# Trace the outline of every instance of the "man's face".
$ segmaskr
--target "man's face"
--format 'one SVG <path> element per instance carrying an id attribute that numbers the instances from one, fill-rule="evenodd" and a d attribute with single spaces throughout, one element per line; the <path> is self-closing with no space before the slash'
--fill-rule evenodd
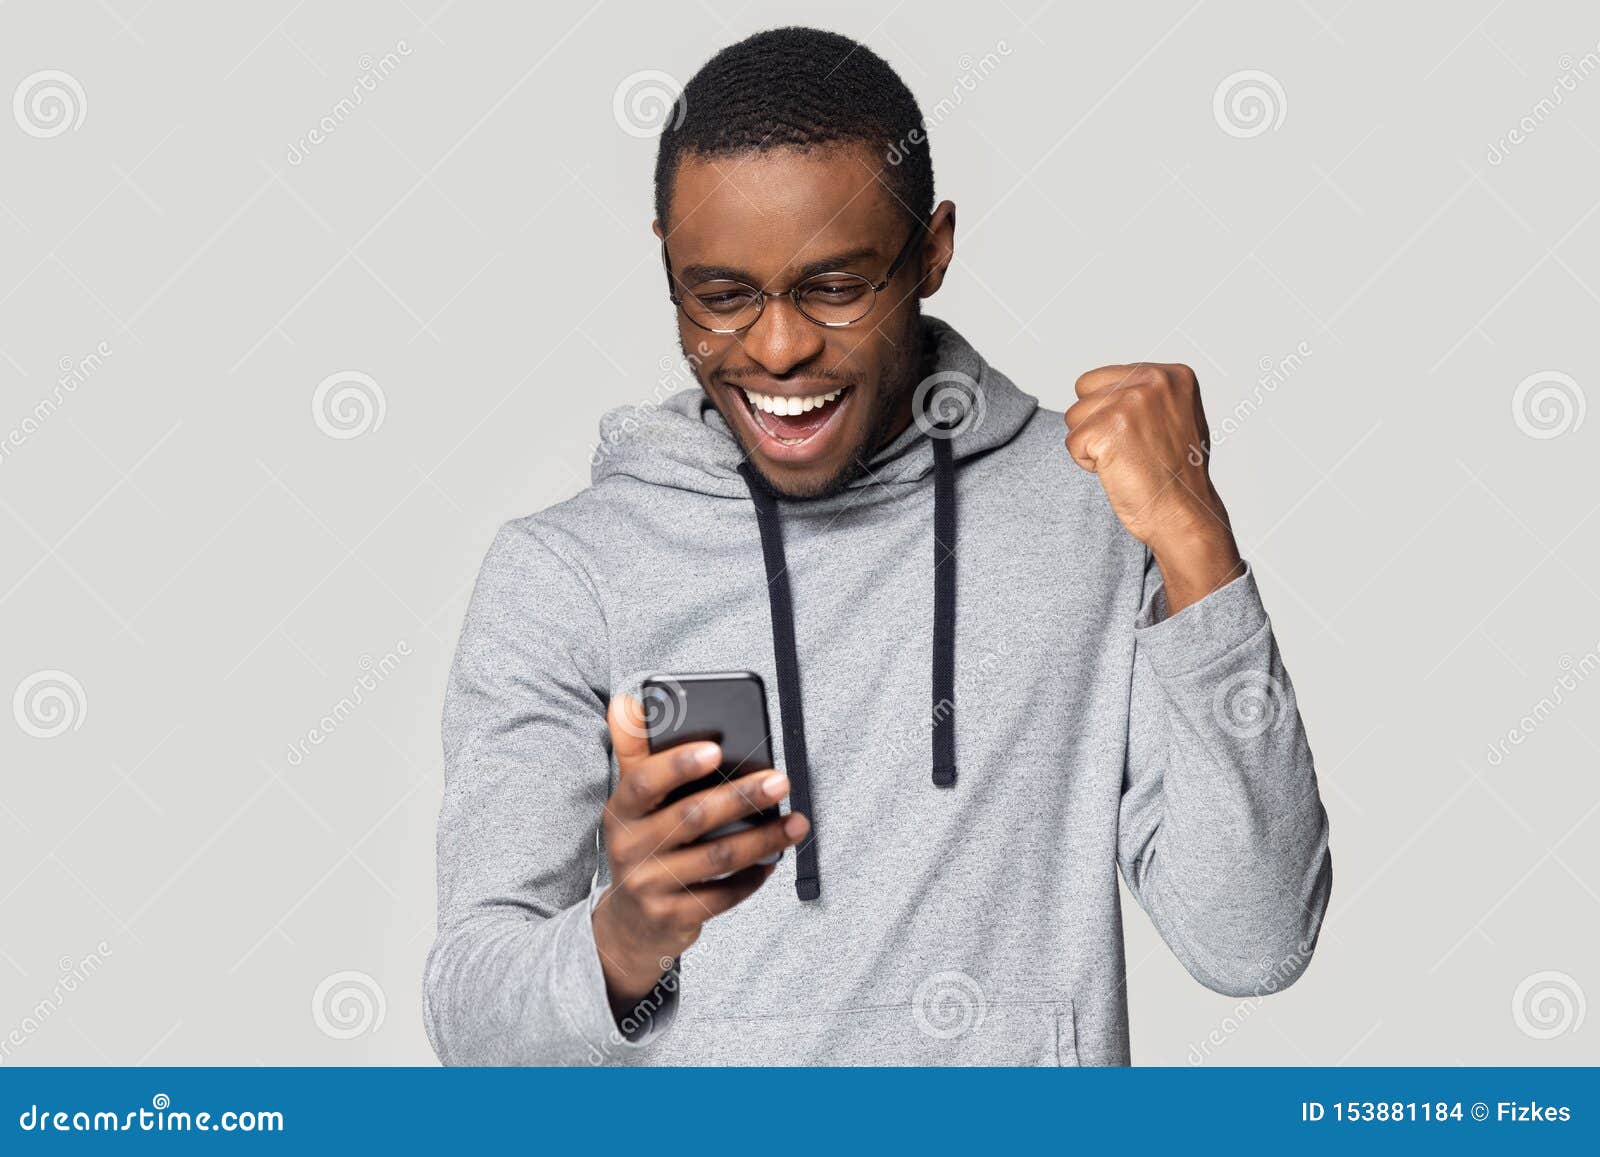
<path id="1" fill-rule="evenodd" d="M 786 497 L 809 498 L 835 493 L 860 472 L 866 459 L 907 425 L 921 356 L 918 298 L 934 291 L 944 270 L 953 206 L 941 206 L 927 240 L 918 243 L 863 319 L 842 328 L 824 327 L 801 315 L 790 296 L 768 298 L 756 324 L 736 335 L 707 332 L 678 311 L 680 341 L 701 384 L 768 485 Z M 877 177 L 881 163 L 867 147 L 848 145 L 805 152 L 783 149 L 720 157 L 687 157 L 675 176 L 665 236 L 679 295 L 706 279 L 731 279 L 779 293 L 818 273 L 851 272 L 878 284 L 915 229 L 911 216 Z"/>

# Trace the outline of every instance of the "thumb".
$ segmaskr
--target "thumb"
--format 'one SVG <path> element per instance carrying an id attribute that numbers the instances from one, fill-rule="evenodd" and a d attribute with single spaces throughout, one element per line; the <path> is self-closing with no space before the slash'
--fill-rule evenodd
<path id="1" fill-rule="evenodd" d="M 644 710 L 639 700 L 629 695 L 612 697 L 608 707 L 607 722 L 611 740 L 618 762 L 620 773 L 625 775 L 643 759 L 650 754 Z"/>

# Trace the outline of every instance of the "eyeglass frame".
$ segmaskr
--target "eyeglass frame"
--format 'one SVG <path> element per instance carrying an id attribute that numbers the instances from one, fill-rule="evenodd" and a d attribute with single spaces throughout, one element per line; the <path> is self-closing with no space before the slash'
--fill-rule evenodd
<path id="1" fill-rule="evenodd" d="M 727 281 L 752 290 L 758 303 L 756 315 L 745 325 L 729 330 L 712 329 L 695 319 L 683 305 L 683 298 L 673 288 L 680 284 L 672 269 L 666 238 L 662 239 L 662 258 L 669 285 L 669 299 L 692 324 L 704 331 L 722 336 L 743 334 L 760 321 L 768 298 L 789 297 L 799 315 L 813 324 L 826 328 L 844 328 L 858 324 L 870 316 L 875 309 L 878 296 L 905 264 L 926 227 L 922 221 L 916 221 L 910 236 L 879 282 L 874 283 L 861 275 L 845 270 L 826 271 L 807 276 L 785 291 L 768 291 L 734 278 L 715 278 L 696 284 L 708 284 L 715 281 Z M 824 322 L 812 317 L 800 304 L 800 287 L 820 278 L 842 275 L 861 278 L 873 292 L 873 301 L 860 317 L 846 322 Z M 693 287 L 684 286 L 686 291 L 692 293 Z"/>

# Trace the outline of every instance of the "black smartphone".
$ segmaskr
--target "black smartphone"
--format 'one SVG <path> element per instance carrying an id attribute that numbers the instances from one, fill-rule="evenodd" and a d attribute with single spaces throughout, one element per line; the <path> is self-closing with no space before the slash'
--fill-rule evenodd
<path id="1" fill-rule="evenodd" d="M 648 743 L 652 754 L 691 741 L 712 741 L 721 745 L 722 763 L 711 773 L 668 794 L 664 806 L 742 775 L 774 767 L 764 685 L 755 672 L 739 672 L 665 674 L 653 675 L 642 681 L 642 699 Z M 775 806 L 724 825 L 702 837 L 702 841 L 737 832 L 779 817 L 780 810 Z M 761 862 L 776 863 L 778 855 Z"/>

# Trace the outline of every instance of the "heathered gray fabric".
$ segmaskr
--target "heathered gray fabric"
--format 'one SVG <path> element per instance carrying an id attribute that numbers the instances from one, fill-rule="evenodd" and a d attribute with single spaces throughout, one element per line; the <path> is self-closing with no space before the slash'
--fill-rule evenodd
<path id="1" fill-rule="evenodd" d="M 775 732 L 779 721 L 768 598 L 756 519 L 727 428 L 698 388 L 605 416 L 590 489 L 546 511 L 504 525 L 487 553 L 470 606 L 444 704 L 446 787 L 438 832 L 439 930 L 424 976 L 427 1029 L 440 1060 L 454 1064 L 1128 1064 L 1129 1058 L 1118 868 L 1171 949 L 1201 984 L 1234 996 L 1274 991 L 1293 981 L 1308 964 L 1332 882 L 1326 821 L 1292 688 L 1250 573 L 1169 618 L 1149 553 L 1118 524 L 1097 481 L 1068 457 L 1061 414 L 1042 410 L 944 324 L 928 320 L 940 366 L 977 379 L 984 402 L 979 419 L 953 442 L 958 465 L 957 785 L 939 790 L 930 781 L 933 454 L 915 425 L 871 462 L 871 476 L 826 501 L 782 504 L 812 775 L 822 892 L 817 902 L 796 901 L 792 852 L 753 899 L 710 923 L 650 1003 L 656 1014 L 619 1032 L 608 1007 L 589 911 L 609 882 L 596 831 L 614 779 L 604 705 L 650 672 L 752 669 L 764 676 Z"/>

